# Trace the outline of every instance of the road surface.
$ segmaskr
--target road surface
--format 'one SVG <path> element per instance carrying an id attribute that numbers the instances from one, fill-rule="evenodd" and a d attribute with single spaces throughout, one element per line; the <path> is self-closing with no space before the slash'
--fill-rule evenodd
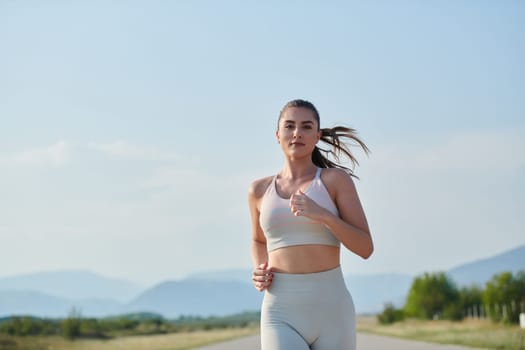
<path id="1" fill-rule="evenodd" d="M 474 349 L 465 347 L 453 345 L 443 345 L 425 342 L 406 340 L 382 336 L 368 334 L 358 333 L 357 338 L 357 350 L 382 350 L 386 349 L 391 350 L 461 350 Z M 199 348 L 194 350 L 260 350 L 260 339 L 258 335 L 243 338 Z"/>

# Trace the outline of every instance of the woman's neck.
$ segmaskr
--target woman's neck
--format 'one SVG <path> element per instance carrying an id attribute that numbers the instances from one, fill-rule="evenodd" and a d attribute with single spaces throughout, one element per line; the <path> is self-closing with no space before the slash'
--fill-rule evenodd
<path id="1" fill-rule="evenodd" d="M 287 159 L 280 174 L 280 178 L 291 179 L 299 179 L 305 177 L 310 177 L 317 171 L 317 167 L 314 165 L 310 159 L 306 160 L 295 160 Z"/>

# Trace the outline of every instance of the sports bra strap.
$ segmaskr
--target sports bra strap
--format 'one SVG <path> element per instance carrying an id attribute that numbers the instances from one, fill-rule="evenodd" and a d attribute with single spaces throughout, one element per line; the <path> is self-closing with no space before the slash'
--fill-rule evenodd
<path id="1" fill-rule="evenodd" d="M 316 175 L 315 174 L 315 179 L 320 179 L 322 168 L 317 168 Z"/>

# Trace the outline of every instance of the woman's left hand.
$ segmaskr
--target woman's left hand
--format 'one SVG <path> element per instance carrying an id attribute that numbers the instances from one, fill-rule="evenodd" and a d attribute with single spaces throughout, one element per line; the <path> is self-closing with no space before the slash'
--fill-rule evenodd
<path id="1" fill-rule="evenodd" d="M 320 206 L 303 192 L 300 189 L 297 193 L 293 194 L 290 198 L 290 206 L 292 213 L 296 216 L 304 216 L 311 219 L 315 221 L 322 221 L 322 217 L 328 213 L 326 209 Z"/>

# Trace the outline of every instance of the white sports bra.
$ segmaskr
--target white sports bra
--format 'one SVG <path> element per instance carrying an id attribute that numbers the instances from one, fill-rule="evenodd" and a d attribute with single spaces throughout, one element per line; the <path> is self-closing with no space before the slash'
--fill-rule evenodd
<path id="1" fill-rule="evenodd" d="M 289 199 L 285 199 L 279 196 L 276 190 L 275 176 L 274 176 L 263 197 L 262 201 L 259 221 L 266 238 L 268 251 L 290 246 L 316 244 L 334 246 L 340 247 L 340 242 L 325 225 L 321 224 L 303 216 L 294 216 L 289 205 Z M 337 209 L 320 177 L 321 171 L 319 167 L 315 176 L 307 189 L 303 192 L 318 204 L 328 210 L 335 215 L 339 215 Z"/>

